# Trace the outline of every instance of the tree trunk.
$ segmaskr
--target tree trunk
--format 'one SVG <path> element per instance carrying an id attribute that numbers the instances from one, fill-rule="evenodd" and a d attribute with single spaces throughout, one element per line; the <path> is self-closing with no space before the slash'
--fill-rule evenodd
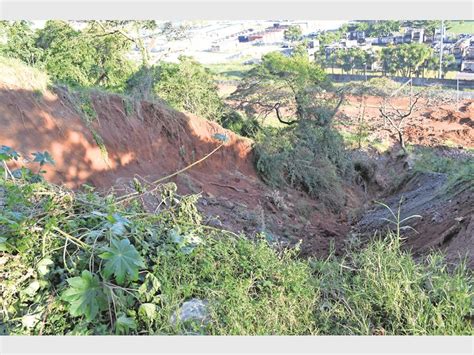
<path id="1" fill-rule="evenodd" d="M 407 151 L 406 150 L 405 143 L 402 131 L 401 129 L 398 130 L 399 142 L 402 149 L 406 154 Z"/>

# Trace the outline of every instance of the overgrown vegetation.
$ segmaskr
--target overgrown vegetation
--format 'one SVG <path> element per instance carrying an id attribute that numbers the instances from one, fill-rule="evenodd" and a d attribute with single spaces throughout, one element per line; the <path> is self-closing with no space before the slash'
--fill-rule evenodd
<path id="1" fill-rule="evenodd" d="M 255 147 L 256 165 L 257 169 L 267 183 L 274 187 L 287 185 L 307 191 L 311 195 L 326 204 L 330 209 L 337 210 L 344 204 L 345 198 L 343 190 L 343 177 L 349 175 L 351 170 L 350 163 L 344 151 L 344 146 L 342 138 L 337 132 L 329 127 L 321 126 L 314 121 L 304 120 L 295 126 L 284 128 L 267 128 L 257 141 Z"/>
<path id="2" fill-rule="evenodd" d="M 73 192 L 41 181 L 35 182 L 1 177 L 0 184 L 1 219 L 0 260 L 2 267 L 1 313 L 0 327 L 3 334 L 240 334 L 471 334 L 472 330 L 468 319 L 473 293 L 472 273 L 461 265 L 453 273 L 449 273 L 441 256 L 432 256 L 427 263 L 415 263 L 410 255 L 400 250 L 400 239 L 391 234 L 384 240 L 374 241 L 361 251 L 355 250 L 349 257 L 306 261 L 296 259 L 296 250 L 277 251 L 262 238 L 253 241 L 226 231 L 204 226 L 195 206 L 198 196 L 178 196 L 174 184 L 162 185 L 156 194 L 162 201 L 157 213 L 146 213 L 136 199 L 125 205 L 120 204 L 113 195 L 101 196 L 88 187 L 86 192 Z M 206 302 L 207 320 L 200 322 L 180 322 L 177 316 L 184 301 L 198 298 Z"/>
<path id="3" fill-rule="evenodd" d="M 182 56 L 178 64 L 172 63 L 162 63 L 156 68 L 157 72 L 156 82 L 153 89 L 157 96 L 162 98 L 174 108 L 181 111 L 187 111 L 214 121 L 219 121 L 222 115 L 223 107 L 223 102 L 219 96 L 214 79 L 209 70 L 204 67 L 199 63 L 191 58 Z"/>

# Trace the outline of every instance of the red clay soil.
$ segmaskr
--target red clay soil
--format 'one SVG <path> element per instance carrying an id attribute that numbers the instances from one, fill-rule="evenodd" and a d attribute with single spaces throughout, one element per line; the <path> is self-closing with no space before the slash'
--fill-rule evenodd
<path id="1" fill-rule="evenodd" d="M 455 103 L 449 104 L 437 104 L 435 100 L 428 101 L 424 99 L 419 101 L 415 112 L 405 121 L 404 135 L 407 143 L 416 145 L 435 146 L 446 144 L 461 146 L 465 148 L 474 148 L 474 100 L 462 100 L 457 108 Z M 366 100 L 365 120 L 372 139 L 385 140 L 392 144 L 398 139 L 396 133 L 388 124 L 384 125 L 384 121 L 379 111 L 382 100 L 380 97 L 368 96 Z M 350 96 L 338 115 L 339 121 L 345 124 L 343 129 L 354 132 L 358 129 L 356 123 L 359 116 L 361 97 Z M 409 107 L 409 97 L 398 97 L 391 100 L 392 105 L 397 108 L 405 110 Z"/>
<path id="2" fill-rule="evenodd" d="M 9 146 L 24 154 L 39 151 L 49 151 L 56 163 L 54 167 L 47 166 L 46 180 L 78 190 L 85 182 L 103 191 L 113 188 L 120 194 L 130 190 L 131 180 L 135 177 L 144 181 L 153 181 L 185 167 L 208 154 L 221 143 L 213 137 L 216 133 L 225 134 L 228 139 L 223 146 L 207 159 L 171 180 L 177 183 L 179 193 L 201 193 L 199 208 L 208 216 L 206 223 L 239 232 L 244 231 L 250 234 L 264 230 L 273 236 L 275 240 L 287 244 L 296 244 L 301 238 L 303 254 L 326 255 L 332 243 L 340 251 L 350 227 L 345 212 L 336 215 L 329 213 L 317 202 L 302 193 L 291 190 L 280 192 L 285 203 L 283 207 L 276 205 L 273 192 L 260 180 L 253 166 L 252 142 L 224 129 L 217 124 L 192 115 L 180 113 L 157 103 L 141 102 L 131 115 L 127 115 L 124 100 L 116 95 L 94 94 L 92 102 L 97 115 L 91 125 L 102 139 L 107 151 L 108 157 L 104 155 L 83 118 L 74 110 L 66 91 L 48 92 L 39 98 L 33 92 L 0 84 L 0 144 Z M 355 194 L 347 203 L 348 208 L 359 205 L 359 199 Z"/>

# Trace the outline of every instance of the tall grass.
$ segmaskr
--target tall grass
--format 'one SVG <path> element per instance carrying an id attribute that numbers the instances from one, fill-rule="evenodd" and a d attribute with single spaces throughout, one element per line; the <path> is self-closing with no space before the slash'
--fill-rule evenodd
<path id="1" fill-rule="evenodd" d="M 4 84 L 11 85 L 26 90 L 36 92 L 45 93 L 47 90 L 51 82 L 49 77 L 45 72 L 33 67 L 27 65 L 17 59 L 4 57 L 0 55 L 0 82 Z"/>

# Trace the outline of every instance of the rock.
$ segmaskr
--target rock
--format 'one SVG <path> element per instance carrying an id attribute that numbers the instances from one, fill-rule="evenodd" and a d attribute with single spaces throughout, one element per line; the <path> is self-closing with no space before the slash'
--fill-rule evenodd
<path id="1" fill-rule="evenodd" d="M 229 200 L 227 200 L 222 202 L 222 206 L 228 209 L 233 209 L 235 206 L 235 204 Z"/>
<path id="2" fill-rule="evenodd" d="M 194 298 L 183 303 L 179 309 L 172 315 L 171 320 L 173 327 L 177 322 L 182 323 L 188 323 L 190 322 L 201 327 L 207 324 L 210 320 L 208 308 L 208 301 Z"/>
<path id="3" fill-rule="evenodd" d="M 219 219 L 215 218 L 211 218 L 206 224 L 211 227 L 217 228 L 221 228 L 223 226 L 222 222 Z"/>

